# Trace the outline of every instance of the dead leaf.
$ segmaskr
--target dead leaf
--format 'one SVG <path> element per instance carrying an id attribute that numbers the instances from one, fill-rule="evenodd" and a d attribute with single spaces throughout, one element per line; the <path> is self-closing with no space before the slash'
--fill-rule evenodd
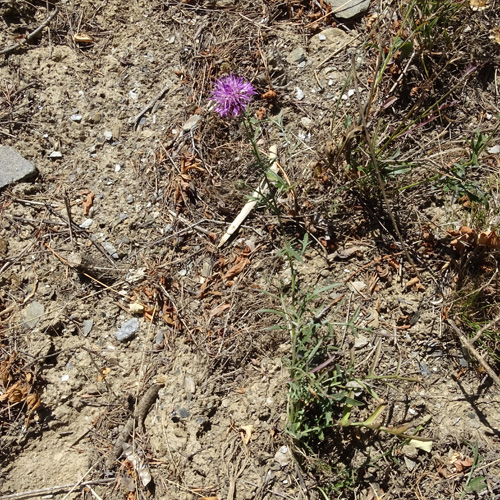
<path id="1" fill-rule="evenodd" d="M 236 262 L 228 271 L 224 276 L 224 280 L 229 280 L 239 275 L 250 262 L 248 258 L 240 256 L 236 261 Z"/>
<path id="2" fill-rule="evenodd" d="M 277 93 L 273 90 L 271 89 L 261 95 L 261 98 L 264 99 L 269 100 L 274 99 L 277 97 Z"/>
<path id="3" fill-rule="evenodd" d="M 212 318 L 220 315 L 226 310 L 230 308 L 232 306 L 229 304 L 221 304 L 211 311 L 210 316 L 210 318 Z"/>
<path id="4" fill-rule="evenodd" d="M 457 470 L 457 472 L 462 472 L 466 469 L 471 467 L 473 464 L 473 459 L 471 458 L 464 457 L 464 458 L 459 460 L 455 460 L 453 463 Z"/>
<path id="5" fill-rule="evenodd" d="M 95 194 L 91 192 L 87 195 L 87 196 L 85 201 L 83 202 L 84 208 L 84 215 L 88 215 L 91 207 L 92 207 Z"/>
<path id="6" fill-rule="evenodd" d="M 254 429 L 253 425 L 249 425 L 245 426 L 241 426 L 240 429 L 243 441 L 246 446 L 249 442 L 253 433 Z"/>
<path id="7" fill-rule="evenodd" d="M 496 233 L 495 231 L 490 230 L 480 233 L 478 240 L 478 245 L 483 245 L 489 248 L 493 248 L 497 249 L 500 248 L 500 239 Z"/>
<path id="8" fill-rule="evenodd" d="M 90 44 L 94 43 L 94 42 L 93 38 L 89 35 L 84 33 L 76 33 L 73 37 L 75 43 L 86 43 Z"/>
<path id="9" fill-rule="evenodd" d="M 262 108 L 256 111 L 256 113 L 257 119 L 260 120 L 264 119 L 267 113 L 267 110 L 264 108 Z"/>

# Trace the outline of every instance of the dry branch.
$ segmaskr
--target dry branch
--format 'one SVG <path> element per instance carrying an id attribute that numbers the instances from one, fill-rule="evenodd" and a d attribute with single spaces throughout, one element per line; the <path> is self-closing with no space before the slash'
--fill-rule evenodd
<path id="1" fill-rule="evenodd" d="M 4 49 L 0 50 L 0 55 L 5 55 L 10 53 L 14 51 L 25 43 L 29 42 L 33 38 L 39 34 L 51 21 L 58 13 L 58 8 L 57 6 L 49 16 L 39 27 L 29 34 L 26 37 L 23 41 L 14 44 Z"/>
<path id="2" fill-rule="evenodd" d="M 234 234 L 254 208 L 257 203 L 266 192 L 267 186 L 267 180 L 264 178 L 261 182 L 257 190 L 252 193 L 252 200 L 247 202 L 239 214 L 230 225 L 220 241 L 218 247 L 221 248 L 230 238 Z M 269 155 L 269 159 L 273 162 L 270 169 L 276 175 L 278 171 L 278 165 L 276 161 L 277 155 L 277 145 L 270 146 Z"/>
<path id="3" fill-rule="evenodd" d="M 450 318 L 447 322 L 458 337 L 461 343 L 466 350 L 470 352 L 481 365 L 499 388 L 500 388 L 500 379 L 478 351 L 474 348 L 465 335 Z"/>

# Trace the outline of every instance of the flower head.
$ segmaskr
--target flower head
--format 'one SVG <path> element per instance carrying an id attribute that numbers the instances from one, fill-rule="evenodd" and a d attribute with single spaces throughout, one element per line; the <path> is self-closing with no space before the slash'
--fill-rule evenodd
<path id="1" fill-rule="evenodd" d="M 235 117 L 243 113 L 246 109 L 253 95 L 257 93 L 252 84 L 246 81 L 241 77 L 233 75 L 228 75 L 217 80 L 210 99 L 216 102 L 214 111 L 220 114 L 221 118 L 230 115 Z"/>

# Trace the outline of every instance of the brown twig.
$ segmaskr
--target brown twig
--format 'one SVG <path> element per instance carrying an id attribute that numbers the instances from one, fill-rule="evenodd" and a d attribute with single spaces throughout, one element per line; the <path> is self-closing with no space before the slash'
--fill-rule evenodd
<path id="1" fill-rule="evenodd" d="M 126 443 L 136 424 L 141 428 L 143 427 L 143 423 L 150 408 L 157 398 L 159 390 L 165 384 L 161 383 L 155 383 L 147 390 L 135 408 L 134 415 L 130 417 L 115 443 L 115 444 L 108 458 L 107 463 L 108 467 L 111 468 L 116 460 L 119 458 L 123 451 L 123 445 Z"/>
<path id="2" fill-rule="evenodd" d="M 146 113 L 151 109 L 152 109 L 158 100 L 162 98 L 165 93 L 169 90 L 170 86 L 168 83 L 138 114 L 133 117 L 129 119 L 129 124 L 136 126 L 145 113 Z"/>
<path id="3" fill-rule="evenodd" d="M 497 375 L 485 360 L 483 356 L 475 349 L 465 335 L 451 319 L 447 319 L 447 322 L 455 333 L 460 341 L 463 347 L 472 354 L 475 358 L 481 365 L 499 388 L 500 388 L 500 379 Z"/>
<path id="4" fill-rule="evenodd" d="M 52 20 L 56 16 L 58 12 L 58 7 L 56 7 L 46 20 L 36 29 L 32 32 L 28 34 L 24 40 L 16 43 L 4 49 L 0 50 L 0 55 L 5 55 L 10 53 L 14 51 L 25 43 L 29 42 L 33 38 L 39 34 Z"/>

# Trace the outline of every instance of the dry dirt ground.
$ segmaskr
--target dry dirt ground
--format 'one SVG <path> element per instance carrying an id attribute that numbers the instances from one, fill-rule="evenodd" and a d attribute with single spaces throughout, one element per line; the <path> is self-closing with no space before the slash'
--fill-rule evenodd
<path id="1" fill-rule="evenodd" d="M 332 115 L 340 94 L 343 117 L 358 105 L 345 83 L 354 55 L 369 32 L 368 18 L 381 9 L 377 3 L 363 18 L 332 28 L 332 21 L 307 29 L 298 11 L 313 12 L 314 2 L 258 2 L 250 7 L 236 0 L 195 2 L 129 0 L 38 2 L 1 2 L 0 48 L 9 46 L 41 24 L 57 6 L 57 14 L 39 36 L 0 59 L 0 139 L 38 166 L 37 181 L 7 187 L 1 194 L 0 253 L 2 392 L 19 383 L 0 403 L 0 496 L 45 488 L 55 498 L 98 498 L 224 499 L 325 498 L 307 464 L 285 431 L 290 338 L 281 330 L 268 330 L 277 318 L 259 311 L 277 302 L 262 291 L 276 292 L 288 276 L 275 217 L 261 208 L 251 215 L 235 239 L 219 249 L 218 242 L 259 179 L 246 138 L 235 120 L 222 120 L 212 113 L 208 99 L 215 79 L 230 71 L 252 80 L 259 93 L 251 109 L 267 115 L 258 142 L 264 150 L 277 143 L 286 176 L 297 185 L 297 209 L 291 196 L 281 201 L 291 233 L 309 230 L 314 241 L 298 271 L 303 285 L 340 285 L 324 297 L 324 302 L 338 304 L 338 322 L 353 318 L 364 333 L 354 340 L 344 326 L 338 326 L 339 347 L 353 343 L 360 368 L 372 362 L 374 349 L 387 376 L 401 359 L 401 374 L 419 381 L 381 385 L 381 395 L 391 406 L 385 425 L 418 424 L 431 418 L 421 433 L 434 441 L 431 453 L 410 446 L 398 447 L 396 438 L 371 436 L 357 443 L 338 435 L 329 452 L 318 445 L 318 454 L 341 453 L 344 464 L 357 473 L 354 488 L 328 492 L 329 498 L 459 498 L 476 445 L 487 486 L 483 498 L 499 496 L 500 403 L 498 389 L 473 367 L 442 320 L 457 278 L 447 254 L 435 250 L 452 222 L 461 226 L 460 204 L 450 206 L 434 196 L 408 210 L 405 198 L 394 201 L 420 258 L 421 282 L 411 285 L 411 266 L 381 227 L 391 227 L 389 216 L 375 215 L 376 225 L 359 199 L 336 208 L 335 188 L 344 181 L 338 172 L 316 174 L 332 131 Z M 121 342 L 114 335 L 126 322 L 137 330 L 131 339 Z M 69 494 L 51 488 L 91 480 L 89 486 Z M 259 97 L 271 88 L 278 94 L 273 100 Z M 367 94 L 366 74 L 360 76 L 361 93 Z M 421 235 L 424 227 L 432 227 L 436 238 Z M 484 95 L 494 100 L 492 87 L 484 87 Z M 473 132 L 478 123 L 474 118 L 465 132 Z"/>

